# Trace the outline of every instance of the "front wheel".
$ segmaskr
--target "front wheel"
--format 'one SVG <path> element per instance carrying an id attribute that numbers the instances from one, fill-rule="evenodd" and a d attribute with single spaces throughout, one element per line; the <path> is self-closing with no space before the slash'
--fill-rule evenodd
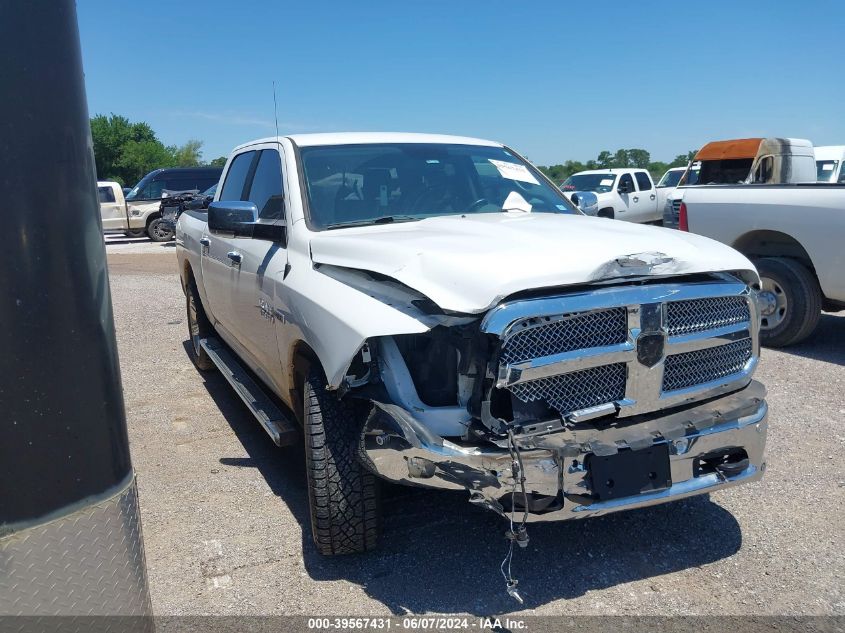
<path id="1" fill-rule="evenodd" d="M 155 242 L 167 242 L 174 238 L 174 230 L 167 225 L 161 218 L 154 218 L 149 224 L 147 228 L 147 232 L 150 238 Z"/>
<path id="2" fill-rule="evenodd" d="M 311 369 L 304 385 L 304 430 L 310 513 L 313 539 L 320 554 L 333 555 L 367 552 L 376 548 L 380 522 L 377 478 L 363 466 L 358 458 L 361 439 L 362 405 L 357 401 L 339 399 L 336 393 L 327 391 L 325 380 L 320 369 Z"/>
<path id="3" fill-rule="evenodd" d="M 755 262 L 761 279 L 761 289 L 758 295 L 761 314 L 761 344 L 771 347 L 781 347 L 797 343 L 808 337 L 815 329 L 820 318 L 822 298 L 818 283 L 812 272 L 799 262 L 788 258 L 771 257 L 759 259 Z"/>

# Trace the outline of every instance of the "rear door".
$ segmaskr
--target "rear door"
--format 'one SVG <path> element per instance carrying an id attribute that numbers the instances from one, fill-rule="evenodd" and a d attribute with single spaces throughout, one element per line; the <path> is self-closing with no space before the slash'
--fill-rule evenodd
<path id="1" fill-rule="evenodd" d="M 254 237 L 247 239 L 242 238 L 230 240 L 232 248 L 239 258 L 233 306 L 233 317 L 236 324 L 239 341 L 245 348 L 245 358 L 252 368 L 266 383 L 276 387 L 278 393 L 283 390 L 276 330 L 284 321 L 279 316 L 286 313 L 285 304 L 284 279 L 287 262 L 287 252 L 285 244 L 273 240 L 270 232 L 261 228 L 285 223 L 283 175 L 283 161 L 280 146 L 276 143 L 258 145 L 259 153 L 243 194 L 243 199 L 255 203 L 259 216 Z"/>
<path id="2" fill-rule="evenodd" d="M 123 198 L 122 192 L 116 192 L 113 185 L 98 185 L 98 197 L 100 205 L 103 229 L 106 230 L 124 230 L 128 228 L 127 220 L 126 207 Z"/>
<path id="3" fill-rule="evenodd" d="M 219 333 L 230 345 L 237 346 L 237 327 L 235 306 L 236 286 L 240 272 L 230 254 L 235 251 L 233 243 L 242 240 L 209 233 L 206 223 L 201 240 L 201 266 L 203 283 L 212 318 Z M 216 199 L 221 201 L 230 200 L 242 200 L 247 184 L 250 179 L 259 153 L 251 148 L 234 156 L 229 163 L 219 195 Z"/>
<path id="4" fill-rule="evenodd" d="M 657 208 L 657 197 L 655 188 L 650 176 L 647 171 L 641 170 L 634 172 L 634 179 L 636 183 L 636 191 L 631 197 L 631 203 L 629 208 L 630 214 L 628 220 L 638 222 L 648 222 L 660 219 Z"/>

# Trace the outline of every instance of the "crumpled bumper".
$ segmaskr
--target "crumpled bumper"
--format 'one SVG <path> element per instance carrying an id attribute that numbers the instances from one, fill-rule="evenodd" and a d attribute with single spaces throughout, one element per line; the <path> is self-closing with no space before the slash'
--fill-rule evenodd
<path id="1" fill-rule="evenodd" d="M 362 460 L 379 476 L 397 483 L 443 489 L 470 491 L 471 501 L 504 515 L 515 505 L 520 513 L 527 504 L 529 522 L 580 518 L 663 503 L 760 479 L 765 469 L 765 443 L 768 425 L 764 386 L 753 381 L 743 390 L 681 411 L 603 428 L 565 429 L 543 435 L 518 437 L 528 499 L 524 501 L 514 477 L 511 455 L 505 446 L 458 444 L 431 433 L 408 412 L 394 405 L 376 403 L 380 412 L 370 417 L 364 428 Z M 611 455 L 621 450 L 633 450 L 664 443 L 668 445 L 672 485 L 668 487 L 614 499 L 601 499 L 593 492 L 585 457 L 589 455 Z M 721 465 L 723 455 L 729 463 Z"/>

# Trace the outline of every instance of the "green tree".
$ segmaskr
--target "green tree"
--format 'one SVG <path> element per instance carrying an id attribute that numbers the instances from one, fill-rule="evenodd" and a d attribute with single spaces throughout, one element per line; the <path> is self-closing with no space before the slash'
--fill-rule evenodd
<path id="1" fill-rule="evenodd" d="M 166 146 L 158 139 L 150 126 L 144 122 L 131 122 L 125 117 L 113 114 L 108 116 L 100 114 L 93 117 L 90 122 L 98 178 L 117 181 L 125 185 L 133 185 L 153 169 L 165 167 L 188 167 L 202 165 L 202 141 L 193 139 L 180 146 Z"/>
<path id="2" fill-rule="evenodd" d="M 646 149 L 626 149 L 627 158 L 629 163 L 629 166 L 642 169 L 647 169 L 650 162 L 650 154 Z"/>
<path id="3" fill-rule="evenodd" d="M 227 160 L 227 156 L 222 156 L 211 160 L 208 164 L 211 166 L 218 167 L 224 167 Z"/>
<path id="4" fill-rule="evenodd" d="M 171 148 L 173 156 L 173 166 L 180 167 L 193 167 L 201 165 L 201 153 L 202 141 L 191 139 L 183 145 L 175 148 Z"/>

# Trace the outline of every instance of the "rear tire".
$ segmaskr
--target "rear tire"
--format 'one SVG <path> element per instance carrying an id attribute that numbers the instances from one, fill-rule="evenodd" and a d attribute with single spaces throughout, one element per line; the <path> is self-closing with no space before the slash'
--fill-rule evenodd
<path id="1" fill-rule="evenodd" d="M 761 280 L 762 288 L 760 292 L 761 322 L 761 344 L 771 347 L 782 347 L 797 343 L 805 339 L 815 330 L 821 315 L 822 297 L 818 282 L 810 270 L 796 260 L 777 257 L 767 257 L 755 261 Z"/>
<path id="2" fill-rule="evenodd" d="M 377 478 L 358 461 L 362 414 L 361 402 L 338 399 L 337 395 L 326 390 L 326 382 L 320 370 L 312 368 L 304 384 L 304 430 L 310 513 L 313 539 L 319 553 L 326 556 L 367 552 L 376 548 L 380 524 L 380 513 Z"/>
<path id="3" fill-rule="evenodd" d="M 158 217 L 153 219 L 148 225 L 146 231 L 152 241 L 157 242 L 166 242 L 171 240 L 174 238 L 175 234 L 174 230 L 172 229 L 163 222 L 162 218 Z"/>
<path id="4" fill-rule="evenodd" d="M 209 371 L 216 367 L 205 350 L 200 344 L 200 340 L 213 334 L 213 328 L 203 309 L 195 281 L 190 279 L 187 286 L 186 301 L 187 320 L 189 332 L 189 354 L 194 365 L 201 371 Z"/>

